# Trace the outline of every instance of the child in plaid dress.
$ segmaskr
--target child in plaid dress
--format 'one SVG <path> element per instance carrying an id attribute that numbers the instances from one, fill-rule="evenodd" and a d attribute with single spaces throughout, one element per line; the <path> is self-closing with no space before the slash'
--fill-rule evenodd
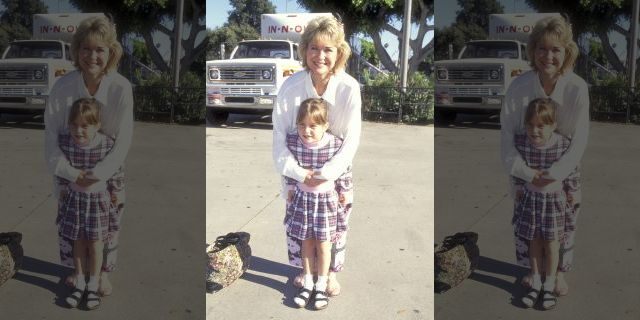
<path id="1" fill-rule="evenodd" d="M 118 208 L 111 204 L 116 202 L 109 190 L 107 183 L 96 183 L 89 186 L 83 186 L 67 180 L 57 177 L 58 185 L 61 193 L 59 202 L 57 224 L 61 236 L 73 241 L 73 261 L 77 279 L 74 288 L 66 301 L 71 307 L 77 307 L 86 290 L 87 293 L 87 308 L 96 309 L 100 303 L 98 292 L 99 280 L 103 257 L 103 248 L 108 232 L 113 232 L 109 225 L 118 225 L 110 222 Z M 91 169 L 110 152 L 114 144 L 114 140 L 100 132 L 100 106 L 96 99 L 83 98 L 74 102 L 69 112 L 69 133 L 61 133 L 58 138 L 59 147 L 67 159 L 74 168 L 84 170 L 87 176 L 92 176 Z M 87 266 L 83 263 L 88 251 L 88 257 Z M 88 271 L 89 279 L 87 284 L 84 275 Z M 89 270 L 83 270 L 86 266 Z"/>
<path id="2" fill-rule="evenodd" d="M 339 202 L 345 203 L 345 198 L 351 187 L 350 174 L 345 174 L 335 181 L 327 181 L 317 186 L 312 187 L 288 177 L 284 177 L 288 192 L 285 222 L 287 235 L 302 241 L 303 286 L 293 301 L 300 307 L 305 307 L 314 292 L 314 308 L 323 310 L 328 304 L 328 295 L 326 291 L 331 255 L 332 242 L 338 232 L 346 231 L 347 223 L 344 210 L 340 209 Z M 342 145 L 342 140 L 327 132 L 329 125 L 327 119 L 327 107 L 322 99 L 313 98 L 302 101 L 297 117 L 297 132 L 287 134 L 286 141 L 287 146 L 298 162 L 300 166 L 311 171 L 320 168 L 336 154 Z M 318 275 L 317 282 L 313 282 L 313 274 L 316 270 Z M 314 257 L 318 253 L 314 271 Z"/>
<path id="3" fill-rule="evenodd" d="M 566 180 L 554 182 L 544 187 L 539 187 L 512 176 L 512 180 L 516 188 L 516 203 L 513 222 L 516 236 L 528 240 L 530 244 L 529 258 L 532 272 L 533 284 L 522 300 L 527 307 L 533 307 L 542 291 L 542 308 L 549 309 L 555 307 L 557 300 L 553 293 L 554 289 L 559 258 L 559 247 L 566 228 L 575 227 L 567 223 L 570 206 L 576 188 L 575 184 L 578 180 L 574 175 L 570 175 Z M 530 101 L 525 114 L 526 134 L 516 134 L 514 138 L 514 145 L 530 168 L 538 170 L 544 176 L 553 163 L 559 160 L 570 146 L 570 140 L 555 132 L 557 126 L 555 113 L 558 106 L 556 102 L 548 98 L 541 98 Z M 543 285 L 540 272 L 544 271 L 544 283 Z"/>

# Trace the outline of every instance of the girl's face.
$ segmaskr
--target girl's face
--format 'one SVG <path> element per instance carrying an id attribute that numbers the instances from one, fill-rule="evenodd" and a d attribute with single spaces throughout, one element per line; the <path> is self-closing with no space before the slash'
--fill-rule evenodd
<path id="1" fill-rule="evenodd" d="M 557 127 L 557 123 L 550 124 L 546 124 L 541 121 L 538 118 L 534 117 L 526 126 L 527 135 L 530 141 L 536 146 L 542 146 L 546 144 Z"/>
<path id="2" fill-rule="evenodd" d="M 314 143 L 320 141 L 328 128 L 328 123 L 322 124 L 318 124 L 308 117 L 306 117 L 302 122 L 297 124 L 298 133 L 303 142 L 308 143 Z"/>
<path id="3" fill-rule="evenodd" d="M 100 123 L 96 124 L 90 124 L 80 117 L 77 117 L 69 126 L 70 133 L 75 143 L 81 146 L 88 145 L 94 138 L 96 134 L 100 128 Z"/>
<path id="4" fill-rule="evenodd" d="M 338 49 L 336 45 L 324 37 L 318 37 L 308 44 L 305 60 L 309 71 L 319 76 L 324 77 L 330 74 L 335 66 L 338 55 Z"/>
<path id="5" fill-rule="evenodd" d="M 544 37 L 536 46 L 534 61 L 536 67 L 539 72 L 548 77 L 553 77 L 559 74 L 565 60 L 566 48 L 559 40 L 553 37 Z"/>
<path id="6" fill-rule="evenodd" d="M 79 67 L 83 73 L 95 77 L 99 77 L 103 75 L 106 68 L 110 53 L 109 47 L 102 41 L 95 39 L 88 39 L 82 43 L 79 49 Z"/>

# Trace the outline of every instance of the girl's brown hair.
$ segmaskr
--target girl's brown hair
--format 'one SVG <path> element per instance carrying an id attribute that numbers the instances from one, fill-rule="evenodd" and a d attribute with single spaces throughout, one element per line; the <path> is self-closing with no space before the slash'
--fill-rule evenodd
<path id="1" fill-rule="evenodd" d="M 109 57 L 105 67 L 105 74 L 116 69 L 123 53 L 122 45 L 118 41 L 115 26 L 109 19 L 103 16 L 98 17 L 91 17 L 82 21 L 72 39 L 70 53 L 76 68 L 79 68 L 79 56 L 81 47 L 85 41 L 94 40 L 104 42 L 109 49 Z"/>
<path id="2" fill-rule="evenodd" d="M 75 101 L 72 105 L 69 114 L 69 124 L 74 123 L 75 120 L 79 118 L 86 122 L 87 124 L 92 125 L 96 125 L 100 123 L 100 115 L 101 103 L 96 100 L 92 98 L 82 98 Z"/>
<path id="3" fill-rule="evenodd" d="M 331 70 L 334 74 L 337 71 L 345 68 L 348 59 L 351 54 L 351 50 L 349 45 L 345 40 L 345 35 L 343 26 L 335 17 L 323 16 L 311 20 L 307 25 L 302 35 L 298 51 L 302 61 L 303 67 L 308 68 L 306 60 L 306 55 L 309 44 L 318 39 L 327 39 L 331 43 L 337 47 L 337 59 L 333 70 Z"/>
<path id="4" fill-rule="evenodd" d="M 544 18 L 537 22 L 532 32 L 529 37 L 527 48 L 527 53 L 530 61 L 530 65 L 533 70 L 537 70 L 535 63 L 537 45 L 547 39 L 555 39 L 559 41 L 565 49 L 565 56 L 563 64 L 560 68 L 560 73 L 563 74 L 572 69 L 578 56 L 578 48 L 573 38 L 573 32 L 570 24 L 566 22 L 564 18 L 555 16 Z"/>
<path id="5" fill-rule="evenodd" d="M 324 125 L 328 123 L 328 113 L 326 104 L 323 99 L 315 98 L 310 98 L 303 101 L 300 106 L 297 116 L 296 120 L 296 124 L 300 124 L 306 119 L 310 119 L 314 123 L 320 125 Z"/>
<path id="6" fill-rule="evenodd" d="M 539 98 L 531 101 L 527 107 L 524 120 L 527 126 L 531 123 L 533 119 L 537 119 L 544 124 L 548 125 L 552 125 L 556 123 L 556 111 L 559 107 L 558 103 L 550 98 Z"/>

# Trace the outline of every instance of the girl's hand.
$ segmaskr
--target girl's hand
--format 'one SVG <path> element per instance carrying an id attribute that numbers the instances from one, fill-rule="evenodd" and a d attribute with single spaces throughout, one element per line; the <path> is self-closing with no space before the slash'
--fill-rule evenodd
<path id="1" fill-rule="evenodd" d="M 290 204 L 292 202 L 294 194 L 294 190 L 289 190 L 287 196 L 287 204 Z"/>

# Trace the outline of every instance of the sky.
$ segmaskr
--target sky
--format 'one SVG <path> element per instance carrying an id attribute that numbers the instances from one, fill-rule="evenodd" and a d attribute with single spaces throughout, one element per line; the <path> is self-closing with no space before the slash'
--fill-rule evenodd
<path id="1" fill-rule="evenodd" d="M 228 13 L 232 8 L 228 0 L 206 0 L 207 10 L 206 24 L 209 29 L 222 26 L 227 21 Z M 270 0 L 276 8 L 276 13 L 301 13 L 308 12 L 307 10 L 299 6 L 295 0 Z M 383 44 L 388 44 L 388 51 L 393 60 L 398 60 L 398 41 L 396 37 L 385 31 L 381 36 Z M 423 46 L 432 39 L 434 33 L 430 31 L 424 41 Z M 415 39 L 415 35 L 417 32 L 417 28 L 413 28 L 412 33 L 412 38 Z M 401 24 L 401 20 L 395 26 L 397 29 Z"/>

